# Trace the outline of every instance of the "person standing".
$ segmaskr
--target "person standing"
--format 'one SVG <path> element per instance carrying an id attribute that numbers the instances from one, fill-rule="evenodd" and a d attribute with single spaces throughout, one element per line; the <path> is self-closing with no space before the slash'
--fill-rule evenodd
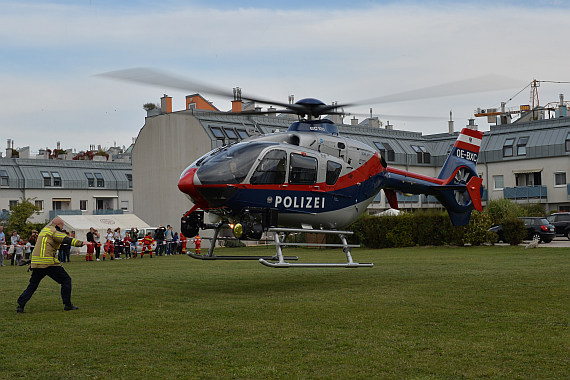
<path id="1" fill-rule="evenodd" d="M 160 225 L 158 229 L 155 231 L 154 238 L 156 241 L 156 246 L 157 246 L 156 250 L 157 256 L 162 256 L 162 255 L 165 251 L 165 247 L 164 242 L 165 238 L 165 234 L 166 228 L 162 225 Z"/>
<path id="2" fill-rule="evenodd" d="M 15 250 L 16 246 L 18 246 L 21 240 L 19 235 L 16 230 L 13 230 L 10 238 L 11 240 L 12 253 L 11 260 L 11 264 L 13 267 L 15 260 L 15 255 L 16 257 Z"/>
<path id="3" fill-rule="evenodd" d="M 82 241 L 67 236 L 62 230 L 64 223 L 61 218 L 56 217 L 45 227 L 40 231 L 37 243 L 32 253 L 31 266 L 32 273 L 28 287 L 24 291 L 17 300 L 17 313 L 23 313 L 25 306 L 32 296 L 45 276 L 48 276 L 61 285 L 61 295 L 65 311 L 76 310 L 79 308 L 71 303 L 71 278 L 57 259 L 57 252 L 60 245 L 64 242 L 76 247 L 82 247 L 85 243 Z"/>
<path id="4" fill-rule="evenodd" d="M 100 261 L 100 252 L 101 246 L 100 237 L 100 233 L 95 229 L 93 233 L 93 237 L 95 245 L 94 247 L 95 251 L 95 253 L 96 261 Z"/>
<path id="5" fill-rule="evenodd" d="M 174 232 L 172 226 L 168 225 L 167 224 L 167 228 L 165 232 L 166 250 L 166 254 L 164 255 L 172 255 L 172 251 L 173 247 L 172 248 L 172 243 L 174 236 Z"/>
<path id="6" fill-rule="evenodd" d="M 120 255 L 123 253 L 123 235 L 119 226 L 114 231 L 114 243 L 115 259 L 121 259 Z"/>
<path id="7" fill-rule="evenodd" d="M 92 255 L 94 251 L 95 253 L 96 248 L 95 235 L 94 237 L 95 231 L 96 230 L 92 227 L 91 226 L 89 231 L 86 235 L 87 242 L 91 244 L 88 245 L 87 252 L 87 261 L 92 261 Z M 97 258 L 98 260 L 98 256 L 97 254 Z"/>
<path id="8" fill-rule="evenodd" d="M 137 258 L 137 246 L 139 231 L 137 228 L 133 227 L 127 232 L 130 237 L 131 251 L 132 256 L 133 254 L 133 258 Z"/>
<path id="9" fill-rule="evenodd" d="M 0 266 L 4 266 L 4 253 L 6 250 L 6 242 L 5 235 L 3 231 L 3 226 L 0 226 Z"/>

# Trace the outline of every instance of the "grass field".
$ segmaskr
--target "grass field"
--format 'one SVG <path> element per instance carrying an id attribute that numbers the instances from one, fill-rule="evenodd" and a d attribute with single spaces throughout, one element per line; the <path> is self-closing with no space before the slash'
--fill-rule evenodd
<path id="1" fill-rule="evenodd" d="M 442 378 L 569 379 L 570 249 L 546 248 L 526 250 L 522 247 L 480 247 L 476 248 L 419 248 L 352 251 L 355 261 L 376 263 L 374 268 L 344 269 L 301 268 L 271 269 L 254 262 L 201 261 L 179 256 L 85 263 L 80 256 L 64 266 L 73 279 L 73 301 L 81 309 L 64 313 L 57 284 L 46 277 L 22 314 L 15 314 L 16 300 L 30 278 L 23 267 L 0 267 L 1 309 L 0 378 L 68 379 L 161 378 Z M 284 253 L 297 254 L 306 261 L 342 261 L 341 251 L 291 249 Z M 253 249 L 227 249 L 224 253 L 247 254 Z M 273 253 L 271 249 L 261 247 L 261 254 Z"/>

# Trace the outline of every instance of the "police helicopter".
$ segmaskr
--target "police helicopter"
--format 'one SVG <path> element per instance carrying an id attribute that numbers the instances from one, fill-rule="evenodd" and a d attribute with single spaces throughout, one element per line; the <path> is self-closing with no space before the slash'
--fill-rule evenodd
<path id="1" fill-rule="evenodd" d="M 379 192 L 383 190 L 391 207 L 398 210 L 397 193 L 433 195 L 445 207 L 454 225 L 467 225 L 473 209 L 481 211 L 482 179 L 477 175 L 476 164 L 483 133 L 479 131 L 463 128 L 437 177 L 430 177 L 390 167 L 380 153 L 368 145 L 341 135 L 336 124 L 321 116 L 341 113 L 340 108 L 367 102 L 389 102 L 389 96 L 356 103 L 328 105 L 314 98 L 306 98 L 290 104 L 243 96 L 248 100 L 280 107 L 272 112 L 295 114 L 299 118 L 284 132 L 258 136 L 212 150 L 189 165 L 181 174 L 178 187 L 195 205 L 181 217 L 181 232 L 186 236 L 196 236 L 201 229 L 213 229 L 215 234 L 208 254 L 191 256 L 201 259 L 255 259 L 270 267 L 351 267 L 372 266 L 371 263 L 353 262 L 346 236 L 350 232 L 342 230 L 364 212 Z M 339 235 L 347 259 L 346 263 L 290 263 L 297 257 L 284 257 L 281 247 L 288 245 L 282 238 L 282 233 L 316 232 Z M 273 234 L 277 249 L 276 256 L 215 256 L 213 250 L 219 231 L 232 225 L 235 237 L 241 239 L 260 240 L 265 231 Z M 130 69 L 103 74 L 108 77 L 125 80 L 194 90 L 217 95 L 232 96 L 228 92 L 148 69 Z M 465 90 L 473 82 L 455 82 L 413 92 L 397 94 L 396 98 L 416 98 L 449 95 L 476 91 Z M 217 223 L 205 223 L 204 212 L 217 216 Z M 487 85 L 482 91 L 497 89 Z M 241 115 L 256 114 L 242 111 Z"/>

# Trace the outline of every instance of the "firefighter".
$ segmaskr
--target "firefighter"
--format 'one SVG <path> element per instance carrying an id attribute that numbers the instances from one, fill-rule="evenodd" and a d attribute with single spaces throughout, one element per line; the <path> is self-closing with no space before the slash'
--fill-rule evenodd
<path id="1" fill-rule="evenodd" d="M 194 239 L 193 238 L 193 242 L 195 245 L 195 254 L 201 254 L 201 239 L 199 235 L 196 235 Z"/>
<path id="2" fill-rule="evenodd" d="M 63 242 L 72 246 L 81 247 L 85 244 L 84 242 L 68 236 L 62 232 L 64 223 L 61 218 L 55 217 L 52 222 L 42 229 L 38 237 L 36 245 L 33 250 L 30 265 L 32 272 L 29 284 L 17 301 L 18 305 L 17 312 L 23 314 L 25 305 L 30 299 L 39 285 L 42 279 L 47 275 L 61 285 L 61 295 L 65 311 L 79 309 L 71 303 L 71 278 L 67 273 L 57 258 L 58 249 Z"/>
<path id="3" fill-rule="evenodd" d="M 151 259 L 153 256 L 152 245 L 153 239 L 151 235 L 151 232 L 148 232 L 143 239 L 142 243 L 143 243 L 142 251 L 141 252 L 141 259 L 142 259 L 146 250 L 147 250 L 148 248 Z"/>

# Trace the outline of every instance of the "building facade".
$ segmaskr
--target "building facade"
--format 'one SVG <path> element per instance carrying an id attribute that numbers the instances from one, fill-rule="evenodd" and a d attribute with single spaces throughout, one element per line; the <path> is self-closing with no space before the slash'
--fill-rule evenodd
<path id="1" fill-rule="evenodd" d="M 102 162 L 86 160 L 68 160 L 13 158 L 0 158 L 0 208 L 4 218 L 12 206 L 22 199 L 29 199 L 37 205 L 41 210 L 40 214 L 32 216 L 32 221 L 40 223 L 49 220 L 58 215 L 73 215 L 112 214 L 133 213 L 133 188 L 131 164 L 127 162 Z"/>

